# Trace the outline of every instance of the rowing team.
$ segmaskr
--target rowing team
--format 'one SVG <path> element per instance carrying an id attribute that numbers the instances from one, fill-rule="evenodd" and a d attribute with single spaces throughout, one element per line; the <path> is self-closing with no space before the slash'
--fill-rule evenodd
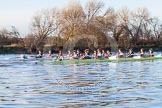
<path id="1" fill-rule="evenodd" d="M 39 50 L 37 55 L 35 56 L 29 56 L 26 54 L 21 54 L 20 57 L 22 59 L 28 59 L 32 57 L 39 58 L 45 57 L 44 56 L 43 52 Z M 52 54 L 50 50 L 49 49 L 48 57 L 52 57 Z"/>
<path id="2" fill-rule="evenodd" d="M 132 57 L 136 56 L 145 57 L 153 57 L 154 56 L 153 51 L 153 50 L 154 49 L 150 48 L 147 55 L 145 55 L 144 50 L 144 48 L 141 48 L 139 52 L 136 54 L 134 54 L 133 49 L 129 49 L 129 50 L 126 56 L 125 57 Z M 116 57 L 120 58 L 125 56 L 124 55 L 124 53 L 120 50 L 122 49 L 118 49 L 118 52 Z"/>
<path id="3" fill-rule="evenodd" d="M 103 50 L 97 49 L 97 52 L 96 50 L 90 55 L 89 49 L 85 49 L 84 52 L 85 53 L 82 53 L 78 50 L 74 50 L 72 53 L 69 49 L 67 56 L 66 55 L 66 59 L 71 59 L 69 60 L 74 59 L 90 59 L 94 58 L 92 59 L 104 58 L 108 58 L 112 56 L 112 53 L 108 50 L 104 51 L 106 50 Z M 149 50 L 148 55 L 145 55 L 144 50 L 144 48 L 141 48 L 140 52 L 139 52 L 136 54 L 134 54 L 133 49 L 129 49 L 128 53 L 124 54 L 120 48 L 119 48 L 117 53 L 115 55 L 116 58 L 128 57 L 129 58 L 136 56 L 144 57 L 148 56 L 146 57 L 152 57 L 154 56 L 153 51 L 153 50 L 151 47 Z M 65 59 L 63 55 L 62 50 L 59 50 L 58 57 L 57 55 L 58 60 L 62 60 Z"/>
<path id="4" fill-rule="evenodd" d="M 91 55 L 89 49 L 85 49 L 83 54 L 82 52 L 81 54 L 80 50 L 73 50 L 73 52 L 72 52 L 69 50 L 67 55 L 65 56 L 63 56 L 62 50 L 59 50 L 59 52 L 57 56 L 58 61 L 59 60 L 68 59 L 72 60 L 70 59 L 93 59 L 104 58 L 108 58 L 112 57 L 112 54 L 109 50 L 103 50 L 99 49 L 95 50 L 94 51 Z M 150 57 L 154 56 L 153 51 L 153 50 L 151 47 L 149 50 L 148 55 L 145 55 L 144 52 L 144 48 L 141 48 L 140 52 L 139 52 L 136 54 L 134 54 L 133 49 L 129 49 L 128 53 L 124 54 L 120 48 L 119 47 L 118 51 L 113 57 L 118 58 L 127 57 L 131 58 L 130 57 L 138 56 L 143 57 L 145 56 Z M 44 55 L 40 50 L 37 55 L 36 54 L 35 58 L 42 58 Z M 21 58 L 25 59 L 30 58 L 30 57 L 24 54 L 23 55 L 22 53 Z M 52 57 L 52 54 L 50 50 L 49 51 L 47 58 L 48 57 Z"/>

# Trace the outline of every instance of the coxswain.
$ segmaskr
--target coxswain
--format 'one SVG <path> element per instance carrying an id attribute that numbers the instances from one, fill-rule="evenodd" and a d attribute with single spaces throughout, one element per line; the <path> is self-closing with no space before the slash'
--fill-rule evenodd
<path id="1" fill-rule="evenodd" d="M 148 55 L 149 57 L 153 57 L 154 56 L 153 51 L 152 47 L 151 49 L 150 47 Z"/>

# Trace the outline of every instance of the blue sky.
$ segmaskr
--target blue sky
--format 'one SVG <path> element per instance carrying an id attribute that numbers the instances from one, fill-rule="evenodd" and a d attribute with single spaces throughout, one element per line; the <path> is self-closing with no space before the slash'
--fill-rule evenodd
<path id="1" fill-rule="evenodd" d="M 52 8 L 53 6 L 62 7 L 67 4 L 70 0 L 0 0 L 0 28 L 6 27 L 7 28 L 11 26 L 15 26 L 23 36 L 24 35 L 29 31 L 29 25 L 34 14 L 38 11 L 42 9 Z M 147 7 L 150 12 L 152 16 L 156 16 L 160 18 L 162 21 L 162 11 L 161 13 L 162 7 L 162 0 L 101 0 L 105 2 L 105 7 L 112 7 L 116 9 L 119 9 L 123 7 L 127 7 L 131 10 L 133 10 L 139 7 Z M 89 0 L 77 0 L 83 5 Z"/>

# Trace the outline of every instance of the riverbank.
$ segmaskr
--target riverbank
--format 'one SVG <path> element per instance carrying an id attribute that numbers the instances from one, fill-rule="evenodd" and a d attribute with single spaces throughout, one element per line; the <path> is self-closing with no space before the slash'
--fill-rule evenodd
<path id="1" fill-rule="evenodd" d="M 4 47 L 0 47 L 0 54 L 21 54 L 28 51 L 27 50 L 27 49 L 22 47 L 14 46 L 6 46 Z"/>

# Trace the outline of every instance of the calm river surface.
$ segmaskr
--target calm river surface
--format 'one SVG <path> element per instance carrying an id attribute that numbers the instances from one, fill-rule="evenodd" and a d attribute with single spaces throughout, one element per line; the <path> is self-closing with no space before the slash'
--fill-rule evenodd
<path id="1" fill-rule="evenodd" d="M 19 58 L 18 59 L 19 55 L 0 55 L 0 108 L 53 108 L 57 107 L 66 108 L 76 108 L 81 107 L 88 108 L 92 107 L 95 108 L 99 108 L 103 107 L 108 108 L 161 108 L 162 106 L 162 60 L 150 61 L 121 62 L 107 63 L 106 62 L 100 63 L 94 63 L 64 64 L 59 64 L 55 65 L 49 64 L 38 64 L 35 62 L 42 61 L 41 59 L 33 59 L 23 60 Z"/>

